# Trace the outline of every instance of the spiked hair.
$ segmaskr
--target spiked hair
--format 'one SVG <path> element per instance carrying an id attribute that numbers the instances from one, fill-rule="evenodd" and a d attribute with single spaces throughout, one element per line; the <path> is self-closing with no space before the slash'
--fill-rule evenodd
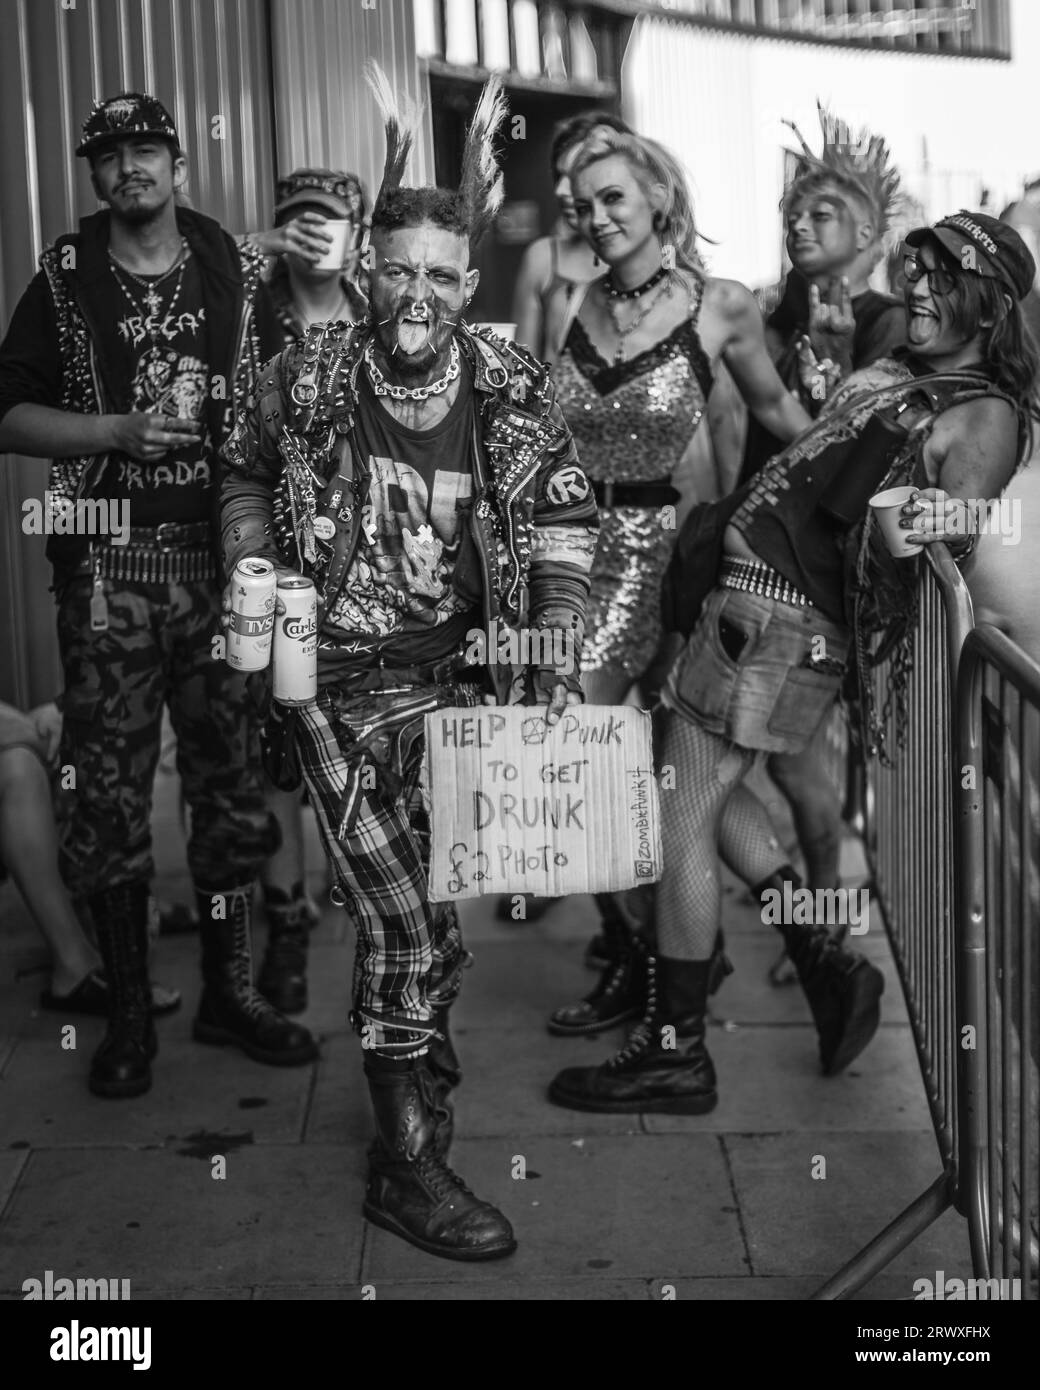
<path id="1" fill-rule="evenodd" d="M 458 191 L 428 187 L 415 189 L 400 186 L 422 112 L 414 102 L 402 103 L 396 96 L 383 70 L 370 59 L 364 73 L 382 114 L 387 146 L 382 180 L 372 214 L 372 228 L 387 230 L 429 222 L 467 237 L 474 250 L 499 210 L 504 199 L 504 183 L 494 146 L 495 137 L 508 112 L 500 77 L 492 76 L 482 90 L 465 138 Z"/>
<path id="2" fill-rule="evenodd" d="M 501 206 L 504 198 L 504 182 L 494 147 L 494 139 L 506 117 L 508 109 L 500 78 L 496 75 L 490 78 L 482 90 L 465 138 L 458 198 L 462 216 L 469 230 L 471 245 L 476 246 L 490 225 Z"/>
<path id="3" fill-rule="evenodd" d="M 422 107 L 408 99 L 399 98 L 380 65 L 370 58 L 364 66 L 365 79 L 374 96 L 383 120 L 386 145 L 382 178 L 373 209 L 373 224 L 386 202 L 400 187 L 422 113 Z"/>
<path id="4" fill-rule="evenodd" d="M 854 137 L 848 125 L 817 101 L 817 109 L 823 137 L 823 147 L 820 156 L 814 155 L 795 124 L 785 120 L 798 138 L 802 150 L 795 155 L 799 164 L 795 176 L 785 193 L 783 205 L 786 212 L 802 196 L 824 183 L 832 183 L 862 203 L 870 210 L 878 242 L 884 237 L 899 206 L 900 173 L 890 164 L 890 153 L 884 139 L 862 128 Z"/>

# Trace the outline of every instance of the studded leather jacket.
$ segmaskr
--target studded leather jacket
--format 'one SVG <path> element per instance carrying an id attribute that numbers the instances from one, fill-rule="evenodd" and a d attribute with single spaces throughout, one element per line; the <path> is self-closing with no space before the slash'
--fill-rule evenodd
<path id="1" fill-rule="evenodd" d="M 475 384 L 472 447 L 475 497 L 452 583 L 462 595 L 483 606 L 485 622 L 565 631 L 571 635 L 571 650 L 579 657 L 598 523 L 595 501 L 545 367 L 516 344 L 461 326 L 456 337 Z M 254 394 L 223 450 L 227 470 L 221 492 L 223 556 L 228 575 L 242 557 L 263 557 L 295 569 L 315 581 L 319 601 L 319 630 L 342 588 L 359 543 L 370 480 L 367 461 L 355 438 L 358 375 L 371 329 L 363 325 L 319 325 L 265 366 Z"/>

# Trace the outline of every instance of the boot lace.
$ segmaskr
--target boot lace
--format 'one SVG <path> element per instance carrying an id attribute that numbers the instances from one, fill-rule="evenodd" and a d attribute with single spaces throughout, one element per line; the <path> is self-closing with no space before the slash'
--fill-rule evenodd
<path id="1" fill-rule="evenodd" d="M 656 972 L 656 961 L 653 955 L 648 954 L 646 958 L 647 986 L 647 1001 L 644 1016 L 631 1030 L 623 1048 L 604 1064 L 609 1069 L 616 1069 L 641 1056 L 652 1046 L 657 1035 L 658 1013 L 658 990 Z"/>
<path id="2" fill-rule="evenodd" d="M 460 1192 L 472 1196 L 473 1194 L 462 1179 L 440 1158 L 430 1150 L 424 1150 L 414 1161 L 414 1170 L 437 1201 L 449 1198 Z"/>

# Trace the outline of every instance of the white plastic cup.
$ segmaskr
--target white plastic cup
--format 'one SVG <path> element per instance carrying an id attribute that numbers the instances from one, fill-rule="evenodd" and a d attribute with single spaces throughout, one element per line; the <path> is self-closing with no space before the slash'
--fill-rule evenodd
<path id="1" fill-rule="evenodd" d="M 332 237 L 331 247 L 323 258 L 313 264 L 313 268 L 321 270 L 341 268 L 346 256 L 354 225 L 350 219 L 326 219 L 320 229 Z"/>
<path id="2" fill-rule="evenodd" d="M 885 490 L 871 497 L 868 504 L 874 511 L 884 539 L 891 554 L 897 558 L 906 558 L 921 554 L 921 542 L 911 543 L 909 537 L 916 533 L 900 526 L 903 505 L 918 495 L 918 489 L 909 485 Z"/>

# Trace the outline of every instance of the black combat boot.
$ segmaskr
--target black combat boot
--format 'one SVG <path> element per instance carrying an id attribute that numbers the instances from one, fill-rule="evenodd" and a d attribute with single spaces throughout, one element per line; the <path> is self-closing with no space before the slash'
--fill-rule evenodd
<path id="1" fill-rule="evenodd" d="M 716 1079 L 713 1065 L 705 1045 L 705 1020 L 711 962 L 688 962 L 647 956 L 647 1009 L 643 1020 L 634 1027 L 624 1049 L 597 1068 L 569 1067 L 560 1072 L 550 1085 L 549 1098 L 556 1104 L 571 1109 L 604 1113 L 633 1113 L 704 1114 L 717 1105 Z"/>
<path id="2" fill-rule="evenodd" d="M 104 962 L 109 992 L 109 1022 L 107 1032 L 92 1060 L 88 1084 L 93 1093 L 104 1098 L 129 1098 L 148 1092 L 152 1082 L 150 1062 L 157 1052 L 157 1039 L 151 1012 L 152 1002 L 147 970 L 149 886 L 146 882 L 123 883 L 91 895 L 89 903 L 98 945 Z"/>
<path id="3" fill-rule="evenodd" d="M 264 888 L 265 910 L 268 926 L 267 945 L 257 984 L 258 991 L 280 1012 L 291 1015 L 301 1013 L 307 1008 L 308 996 L 306 971 L 309 933 L 314 924 L 311 906 L 301 887 L 291 897 L 277 889 Z"/>
<path id="4" fill-rule="evenodd" d="M 823 924 L 777 923 L 784 940 L 787 954 L 796 970 L 811 1011 L 818 1034 L 821 1066 L 824 1075 L 835 1075 L 847 1068 L 869 1043 L 877 1029 L 880 1018 L 879 1001 L 884 988 L 884 975 L 863 956 L 846 949 Z M 791 866 L 786 865 L 752 890 L 759 897 L 771 889 L 783 896 L 785 883 L 790 883 L 793 892 L 802 886 L 800 878 Z"/>
<path id="5" fill-rule="evenodd" d="M 646 1003 L 646 969 L 647 949 L 641 941 L 628 941 L 622 945 L 613 963 L 603 970 L 594 989 L 580 1002 L 561 1007 L 552 1014 L 547 1025 L 549 1033 L 559 1036 L 595 1035 L 643 1014 Z"/>
<path id="6" fill-rule="evenodd" d="M 272 1065 L 289 1066 L 307 1063 L 317 1057 L 317 1047 L 310 1033 L 275 1010 L 254 988 L 252 978 L 251 921 L 253 889 L 251 885 L 211 894 L 197 893 L 202 947 L 203 990 L 193 1028 L 194 1040 L 215 1045 L 234 1044 L 254 1060 Z M 222 900 L 224 916 L 213 916 L 219 905 L 213 899 Z"/>
<path id="7" fill-rule="evenodd" d="M 461 1067 L 450 1032 L 450 1003 L 435 1007 L 432 1022 L 436 1032 L 430 1039 L 424 1061 L 430 1080 L 435 1129 L 435 1151 L 440 1158 L 447 1160 L 454 1134 L 454 1104 L 451 1092 L 460 1084 L 462 1077 Z"/>
<path id="8" fill-rule="evenodd" d="M 369 1151 L 369 1176 L 363 1212 L 369 1220 L 431 1254 L 460 1261 L 489 1260 L 508 1256 L 517 1248 L 510 1222 L 494 1207 L 477 1199 L 437 1152 L 435 1116 L 433 1112 L 432 1079 L 423 1058 L 389 1059 L 370 1053 L 365 1057 L 365 1071 L 375 1114 L 377 1137 Z"/>

